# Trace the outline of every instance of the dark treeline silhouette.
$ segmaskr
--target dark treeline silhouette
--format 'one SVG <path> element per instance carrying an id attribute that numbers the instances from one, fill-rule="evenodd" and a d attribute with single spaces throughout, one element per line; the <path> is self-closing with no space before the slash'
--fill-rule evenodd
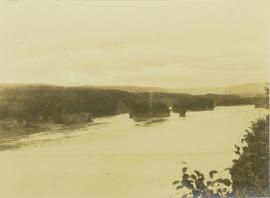
<path id="1" fill-rule="evenodd" d="M 171 107 L 173 106 L 180 101 L 187 102 L 196 100 L 195 104 L 199 101 L 206 104 L 209 103 L 207 102 L 211 103 L 213 102 L 215 106 L 225 106 L 244 105 L 258 105 L 259 107 L 263 107 L 268 105 L 268 96 L 262 97 L 263 96 L 257 97 L 243 97 L 236 95 L 224 95 L 212 94 L 198 95 L 194 95 L 178 93 L 163 93 L 155 92 L 152 97 L 154 102 L 161 102 L 166 104 Z M 137 93 L 133 95 L 136 99 L 134 101 L 143 102 L 149 99 L 149 93 Z M 203 103 L 202 106 L 204 106 Z"/>
<path id="2" fill-rule="evenodd" d="M 114 115 L 121 113 L 126 113 L 130 110 L 134 112 L 137 107 L 139 112 L 141 108 L 135 105 L 145 103 L 143 112 L 147 112 L 149 107 L 149 93 L 132 93 L 116 90 L 107 90 L 95 88 L 83 87 L 68 87 L 41 85 L 7 85 L 5 86 L 0 86 L 0 128 L 2 123 L 6 123 L 8 119 L 13 119 L 14 122 L 24 123 L 23 125 L 39 121 L 66 122 L 71 122 L 73 121 L 80 122 L 80 120 L 88 121 L 95 117 Z M 213 104 L 222 105 L 256 104 L 259 98 L 241 98 L 235 95 L 217 95 L 213 94 L 203 95 L 195 95 L 176 93 L 155 93 L 152 94 L 152 99 L 154 106 L 153 110 L 167 112 L 168 107 L 175 106 L 176 109 L 180 108 L 179 104 L 183 104 L 181 108 L 186 108 L 189 110 L 199 110 L 207 108 L 212 108 Z"/>
<path id="3" fill-rule="evenodd" d="M 73 115 L 87 113 L 90 118 L 93 117 L 112 115 L 128 111 L 128 103 L 132 100 L 131 95 L 125 92 L 113 90 L 104 90 L 84 88 L 77 88 L 70 87 L 70 88 L 46 86 L 27 86 L 23 87 L 13 87 L 4 89 L 1 91 L 0 114 L 0 119 L 4 119 L 13 118 L 19 121 L 36 121 L 40 120 L 47 121 L 61 121 L 63 116 L 68 115 Z"/>
<path id="4" fill-rule="evenodd" d="M 225 99 L 217 102 L 216 105 L 220 106 L 224 106 L 241 105 L 255 105 L 257 107 L 264 107 L 262 108 L 268 107 L 268 98 L 266 97 L 259 97 L 251 98 L 253 97 L 249 97 L 247 98 L 241 98 L 229 99 Z"/>
<path id="5" fill-rule="evenodd" d="M 179 99 L 173 106 L 173 110 L 176 112 L 194 111 L 209 110 L 213 110 L 215 105 L 213 100 L 212 100 L 208 98 L 202 97 L 199 97 L 195 98 L 191 98 L 187 100 L 183 99 Z"/>
<path id="6" fill-rule="evenodd" d="M 130 105 L 130 116 L 131 118 L 136 117 L 166 117 L 170 115 L 170 111 L 168 106 L 166 104 L 159 102 L 154 102 L 150 104 L 149 102 L 143 102 L 141 103 L 134 103 Z"/>

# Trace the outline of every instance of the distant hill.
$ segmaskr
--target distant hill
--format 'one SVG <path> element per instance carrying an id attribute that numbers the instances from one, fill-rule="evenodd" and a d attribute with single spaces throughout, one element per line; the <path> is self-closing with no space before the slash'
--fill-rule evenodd
<path id="1" fill-rule="evenodd" d="M 152 92 L 173 93 L 183 93 L 197 95 L 208 94 L 212 94 L 233 95 L 238 95 L 248 97 L 260 96 L 265 95 L 265 88 L 267 85 L 267 83 L 245 83 L 247 84 L 242 84 L 225 87 L 204 87 L 192 88 L 174 89 L 170 89 L 155 87 L 150 87 L 128 86 L 91 86 L 91 87 L 103 89 L 112 89 L 130 92 L 147 92 L 154 91 Z"/>
<path id="2" fill-rule="evenodd" d="M 248 84 L 243 84 L 239 85 L 231 86 L 225 88 L 223 93 L 226 94 L 235 94 L 248 96 L 252 96 L 265 95 L 266 93 L 265 89 L 268 85 L 268 83 L 246 83 Z"/>
<path id="3" fill-rule="evenodd" d="M 167 93 L 179 93 L 197 95 L 211 94 L 228 95 L 239 95 L 244 97 L 265 96 L 265 87 L 269 84 L 267 83 L 259 82 L 261 83 L 250 83 L 235 85 L 224 87 L 209 87 L 187 88 L 181 88 L 177 89 L 165 88 L 155 87 L 127 86 L 96 86 L 92 85 L 88 86 L 82 86 L 80 87 L 96 89 L 111 90 L 116 90 L 134 93 L 150 92 L 150 91 L 154 92 Z M 0 84 L 0 90 L 3 89 L 10 87 L 15 87 L 19 88 L 26 87 L 61 87 L 63 86 L 58 86 L 38 84 Z"/>
<path id="4" fill-rule="evenodd" d="M 172 93 L 171 89 L 168 89 L 156 87 L 148 87 L 132 86 L 88 86 L 86 87 L 93 88 L 104 89 L 111 90 L 111 89 L 115 90 L 119 90 L 129 92 L 139 93 L 142 92 L 148 92 L 152 91 L 155 92 L 168 93 Z"/>

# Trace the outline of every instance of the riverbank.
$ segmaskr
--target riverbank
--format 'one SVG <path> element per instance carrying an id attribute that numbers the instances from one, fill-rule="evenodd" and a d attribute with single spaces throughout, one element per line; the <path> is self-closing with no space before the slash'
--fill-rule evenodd
<path id="1" fill-rule="evenodd" d="M 58 124 L 51 122 L 42 122 L 36 123 L 31 126 L 27 127 L 19 127 L 6 129 L 0 128 L 0 151 L 3 150 L 12 149 L 16 149 L 22 146 L 21 144 L 18 144 L 18 140 L 29 137 L 31 135 L 42 133 L 48 133 L 52 132 L 53 133 L 68 132 L 86 127 L 90 125 L 94 125 L 95 124 L 91 121 L 89 122 L 85 122 L 70 124 Z"/>
<path id="2" fill-rule="evenodd" d="M 1 128 L 1 122 L 0 125 L 0 150 L 15 149 L 21 146 L 13 143 L 20 139 L 25 138 L 31 135 L 40 133 L 53 132 L 53 133 L 78 130 L 84 128 L 88 126 L 94 125 L 97 123 L 93 120 L 106 119 L 112 116 L 100 116 L 102 117 L 97 117 L 92 120 L 88 121 L 84 120 L 79 120 L 75 123 L 70 122 L 64 123 L 59 124 L 52 121 L 37 121 L 27 125 L 24 121 L 19 123 L 13 119 L 6 121 L 5 125 L 9 127 L 3 127 L 3 124 Z M 171 117 L 175 117 L 174 113 L 170 113 L 172 114 L 165 117 L 157 117 L 153 118 L 151 117 L 147 117 L 133 118 L 131 120 L 129 115 L 126 119 L 134 122 L 138 126 L 150 126 L 154 124 L 159 124 L 168 121 Z M 223 106 L 225 107 L 217 107 L 212 111 L 216 111 L 224 108 L 227 109 L 234 109 L 239 107 L 243 108 L 250 107 L 255 109 L 254 106 Z M 209 111 L 191 111 L 186 114 L 188 118 L 192 113 L 196 115 L 198 113 L 207 112 Z M 262 110 L 269 112 L 269 110 L 263 109 Z M 118 116 L 122 114 L 118 114 L 113 116 Z M 177 116 L 179 120 L 182 119 L 178 116 Z M 211 111 L 213 110 L 208 110 Z"/>

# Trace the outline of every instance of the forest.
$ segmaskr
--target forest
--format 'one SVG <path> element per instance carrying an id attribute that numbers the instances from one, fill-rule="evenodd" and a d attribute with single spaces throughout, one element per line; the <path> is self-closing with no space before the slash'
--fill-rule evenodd
<path id="1" fill-rule="evenodd" d="M 64 123 L 86 121 L 90 121 L 96 117 L 115 115 L 125 113 L 139 111 L 138 104 L 149 104 L 150 97 L 150 93 L 134 93 L 116 90 L 109 90 L 87 87 L 67 87 L 43 85 L 9 85 L 4 86 L 0 86 L 0 127 L 11 120 L 18 125 L 22 127 L 30 126 L 36 122 L 47 122 Z M 161 108 L 166 112 L 169 107 L 173 107 L 177 113 L 180 109 L 191 110 L 197 110 L 212 109 L 217 105 L 241 105 L 267 103 L 268 98 L 242 98 L 236 95 L 218 95 L 214 94 L 200 95 L 195 95 L 176 93 L 165 93 L 153 92 L 151 98 L 154 104 L 153 109 L 155 111 Z M 145 111 L 148 109 L 145 106 Z M 6 126 L 12 124 L 6 124 Z"/>

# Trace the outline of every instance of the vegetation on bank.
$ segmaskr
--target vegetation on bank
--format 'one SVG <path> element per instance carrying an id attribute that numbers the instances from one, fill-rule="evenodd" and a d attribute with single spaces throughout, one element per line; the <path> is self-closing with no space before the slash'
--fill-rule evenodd
<path id="1" fill-rule="evenodd" d="M 208 198 L 216 197 L 220 197 L 224 198 L 229 197 L 238 197 L 242 198 L 247 197 L 270 197 L 269 188 L 269 116 L 266 116 L 266 118 L 260 119 L 252 123 L 251 127 L 246 132 L 242 140 L 242 146 L 235 146 L 236 150 L 235 153 L 239 156 L 238 159 L 234 159 L 232 167 L 228 169 L 231 176 L 231 180 L 222 178 L 214 178 L 217 173 L 216 169 L 209 172 L 209 177 L 206 178 L 202 173 L 196 170 L 192 173 L 188 173 L 187 167 L 184 167 L 182 171 L 182 177 L 174 182 L 173 183 L 178 191 L 184 189 L 188 192 L 181 196 L 184 197 L 210 197 Z"/>
<path id="2" fill-rule="evenodd" d="M 82 121 L 91 120 L 91 118 L 96 117 L 112 115 L 128 111 L 128 104 L 131 100 L 130 95 L 125 92 L 113 90 L 103 90 L 84 88 L 71 88 L 43 86 L 27 86 L 23 87 L 18 87 L 1 90 L 0 107 L 0 120 L 14 119 L 20 123 L 26 122 L 26 124 L 41 121 L 61 122 L 65 123 L 65 121 L 72 120 Z"/>
<path id="3" fill-rule="evenodd" d="M 213 110 L 215 105 L 214 106 L 214 101 L 210 99 L 202 97 L 198 98 L 191 98 L 188 100 L 179 99 L 173 106 L 173 111 L 179 113 L 185 112 L 188 111 L 196 111 L 209 110 Z"/>
<path id="4" fill-rule="evenodd" d="M 9 85 L 0 87 L 0 129 L 24 128 L 33 126 L 36 122 L 69 123 L 77 123 L 91 121 L 92 118 L 103 116 L 107 116 L 131 112 L 131 114 L 141 111 L 144 113 L 149 111 L 149 93 L 133 93 L 116 90 L 109 90 L 87 87 L 68 87 L 41 85 Z M 255 104 L 258 99 L 254 98 L 244 100 L 235 95 L 218 95 L 214 94 L 200 95 L 195 95 L 176 93 L 158 93 L 154 92 L 152 96 L 153 103 L 155 103 L 152 110 L 156 115 L 162 112 L 167 114 L 168 108 L 174 105 L 174 110 L 179 112 L 179 109 L 200 110 L 212 108 L 214 104 L 226 104 L 230 105 L 237 104 Z"/>
<path id="5" fill-rule="evenodd" d="M 239 98 L 229 99 L 218 101 L 217 101 L 216 105 L 219 106 L 225 106 L 242 105 L 255 105 L 255 107 L 267 108 L 269 107 L 269 103 L 268 102 L 269 98 L 267 97 L 259 97 L 251 98 L 253 97 L 250 97 L 246 98 Z"/>
<path id="6" fill-rule="evenodd" d="M 233 183 L 232 185 L 233 191 L 236 197 L 270 197 L 269 190 L 269 115 L 264 119 L 260 119 L 255 122 L 253 122 L 249 130 L 247 130 L 241 142 L 245 145 L 241 147 L 236 146 L 236 154 L 238 154 L 239 158 L 233 161 L 233 165 L 230 171 L 232 178 Z"/>

